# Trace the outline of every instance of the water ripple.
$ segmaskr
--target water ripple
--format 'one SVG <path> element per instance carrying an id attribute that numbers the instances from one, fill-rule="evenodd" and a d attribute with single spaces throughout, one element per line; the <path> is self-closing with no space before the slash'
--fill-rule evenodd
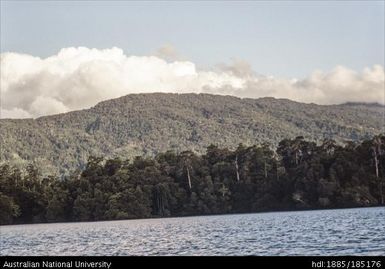
<path id="1" fill-rule="evenodd" d="M 22 225 L 0 226 L 1 241 L 0 250 L 0 255 L 385 255 L 385 208 L 371 208 L 294 212 L 285 212 L 176 218 L 97 222 Z"/>

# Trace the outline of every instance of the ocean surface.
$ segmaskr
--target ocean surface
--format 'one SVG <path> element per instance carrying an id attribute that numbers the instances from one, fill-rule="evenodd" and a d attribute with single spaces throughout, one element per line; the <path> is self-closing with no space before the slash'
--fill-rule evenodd
<path id="1" fill-rule="evenodd" d="M 7 255 L 385 255 L 385 207 L 371 208 L 328 210 L 286 212 L 208 216 L 173 218 L 95 222 L 18 225 L 0 226 L 0 255 Z"/>

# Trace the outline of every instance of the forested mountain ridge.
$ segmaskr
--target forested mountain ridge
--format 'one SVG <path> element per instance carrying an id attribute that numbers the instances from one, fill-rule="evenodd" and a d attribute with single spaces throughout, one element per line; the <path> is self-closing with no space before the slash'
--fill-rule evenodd
<path id="1" fill-rule="evenodd" d="M 310 140 L 318 142 L 330 137 L 340 143 L 346 140 L 360 140 L 369 138 L 380 133 L 384 123 L 384 105 L 349 104 L 324 106 L 320 105 L 299 103 L 283 99 L 266 98 L 254 99 L 241 99 L 236 97 L 205 94 L 174 94 L 155 93 L 151 94 L 133 94 L 102 102 L 89 109 L 33 119 L 0 119 L 1 161 L 21 165 L 33 161 L 37 166 L 42 167 L 49 173 L 66 173 L 77 168 L 84 168 L 89 155 L 127 158 L 139 155 L 153 156 L 158 153 L 171 149 L 177 151 L 190 150 L 202 154 L 207 146 L 213 143 L 221 147 L 233 147 L 240 143 L 251 145 L 266 142 L 276 145 L 283 138 L 293 138 L 300 135 Z"/>

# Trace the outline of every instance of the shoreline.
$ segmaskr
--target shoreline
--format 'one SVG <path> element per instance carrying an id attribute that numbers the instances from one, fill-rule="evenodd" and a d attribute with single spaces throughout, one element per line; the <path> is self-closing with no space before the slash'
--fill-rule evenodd
<path id="1" fill-rule="evenodd" d="M 20 223 L 5 225 L 0 225 L 0 230 L 2 227 L 13 226 L 34 225 L 57 224 L 61 224 L 84 223 L 99 223 L 103 222 L 122 221 L 138 220 L 167 219 L 173 219 L 199 217 L 203 217 L 226 216 L 236 215 L 259 214 L 282 213 L 304 212 L 313 211 L 324 211 L 337 210 L 362 209 L 381 208 L 385 208 L 385 205 L 378 205 L 374 206 L 352 207 L 325 208 L 313 209 L 305 209 L 297 210 L 299 209 L 288 210 L 266 211 L 251 212 L 237 213 L 213 214 L 192 215 L 180 216 L 155 217 L 145 218 L 140 218 L 118 219 L 106 220 L 84 221 L 79 221 L 57 222 L 48 222 L 26 223 Z"/>

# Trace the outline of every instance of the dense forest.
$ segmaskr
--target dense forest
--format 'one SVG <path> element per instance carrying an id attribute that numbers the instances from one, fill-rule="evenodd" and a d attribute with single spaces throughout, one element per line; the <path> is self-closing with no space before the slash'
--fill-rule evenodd
<path id="1" fill-rule="evenodd" d="M 235 150 L 231 150 L 213 145 L 208 147 L 205 154 L 201 155 L 188 151 L 178 153 L 171 151 L 158 154 L 154 157 L 139 157 L 129 160 L 123 160 L 119 158 L 105 160 L 100 157 L 91 157 L 84 169 L 64 178 L 57 178 L 53 176 L 42 176 L 38 169 L 30 164 L 25 171 L 6 163 L 0 166 L 0 224 L 73 221 L 89 221 L 214 214 L 257 212 L 281 210 L 296 210 L 384 205 L 385 187 L 385 136 L 381 135 L 360 143 L 350 142 L 343 146 L 330 139 L 318 144 L 307 141 L 302 137 L 282 140 L 274 151 L 268 143 L 247 147 L 241 144 Z"/>
<path id="2" fill-rule="evenodd" d="M 148 94 L 132 94 L 115 99 L 104 101 L 89 109 L 31 119 L 0 119 L 0 159 L 23 170 L 30 162 L 34 162 L 43 175 L 71 175 L 76 169 L 85 170 L 89 156 L 103 156 L 107 159 L 118 157 L 124 159 L 128 158 L 132 160 L 135 156 L 153 157 L 159 153 L 171 150 L 178 152 L 191 150 L 200 155 L 205 154 L 207 146 L 214 142 L 218 147 L 235 150 L 239 143 L 251 145 L 267 142 L 275 148 L 282 139 L 302 136 L 308 140 L 320 143 L 326 138 L 333 138 L 338 144 L 348 140 L 361 141 L 377 135 L 384 125 L 384 105 L 376 104 L 352 103 L 333 105 L 304 104 L 285 99 L 265 98 L 253 99 L 205 94 L 188 94 L 150 93 Z"/>

